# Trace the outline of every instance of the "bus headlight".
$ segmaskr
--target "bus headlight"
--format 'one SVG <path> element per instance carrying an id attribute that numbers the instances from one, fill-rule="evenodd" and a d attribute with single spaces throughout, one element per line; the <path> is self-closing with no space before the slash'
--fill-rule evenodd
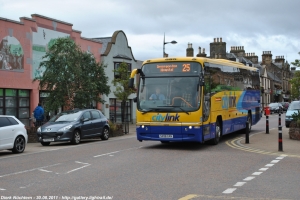
<path id="1" fill-rule="evenodd" d="M 192 126 L 189 126 L 189 129 L 192 129 Z"/>

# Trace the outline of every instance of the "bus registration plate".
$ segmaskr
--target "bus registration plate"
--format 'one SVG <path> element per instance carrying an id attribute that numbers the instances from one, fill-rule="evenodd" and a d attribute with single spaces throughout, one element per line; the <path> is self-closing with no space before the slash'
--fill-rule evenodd
<path id="1" fill-rule="evenodd" d="M 159 138 L 173 138 L 173 135 L 159 134 Z"/>

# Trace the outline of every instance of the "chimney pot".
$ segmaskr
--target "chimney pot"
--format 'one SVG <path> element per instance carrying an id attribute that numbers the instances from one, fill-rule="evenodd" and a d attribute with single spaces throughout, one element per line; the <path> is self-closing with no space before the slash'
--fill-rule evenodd
<path id="1" fill-rule="evenodd" d="M 222 42 L 222 36 L 220 39 L 220 42 Z"/>
<path id="2" fill-rule="evenodd" d="M 217 42 L 219 43 L 219 38 L 217 38 Z"/>
<path id="3" fill-rule="evenodd" d="M 199 47 L 199 54 L 201 54 L 201 47 Z"/>
<path id="4" fill-rule="evenodd" d="M 188 43 L 188 48 L 192 48 L 192 43 Z"/>
<path id="5" fill-rule="evenodd" d="M 216 42 L 216 38 L 214 38 L 214 44 Z"/>
<path id="6" fill-rule="evenodd" d="M 203 54 L 205 54 L 205 48 L 203 48 Z"/>

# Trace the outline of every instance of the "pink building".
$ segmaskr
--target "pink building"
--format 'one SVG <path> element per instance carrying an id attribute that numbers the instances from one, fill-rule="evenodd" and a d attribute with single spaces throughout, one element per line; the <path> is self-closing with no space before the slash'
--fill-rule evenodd
<path id="1" fill-rule="evenodd" d="M 81 32 L 72 29 L 72 24 L 43 16 L 34 13 L 30 18 L 22 17 L 19 22 L 3 18 L 0 18 L 0 104 L 0 114 L 13 115 L 22 121 L 25 125 L 29 126 L 31 114 L 39 102 L 43 103 L 43 99 L 47 97 L 47 92 L 38 90 L 38 82 L 32 82 L 33 78 L 43 73 L 44 69 L 38 67 L 48 47 L 48 44 L 52 42 L 57 38 L 62 37 L 71 37 L 77 44 L 81 46 L 82 50 L 92 53 L 99 63 L 102 47 L 102 42 L 91 39 L 81 37 Z M 96 108 L 100 109 L 102 105 L 98 104 Z"/>

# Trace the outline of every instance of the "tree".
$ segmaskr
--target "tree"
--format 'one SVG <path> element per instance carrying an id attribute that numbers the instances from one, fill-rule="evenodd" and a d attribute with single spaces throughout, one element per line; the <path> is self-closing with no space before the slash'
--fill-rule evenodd
<path id="1" fill-rule="evenodd" d="M 130 88 L 129 89 L 129 84 L 130 72 L 128 72 L 128 64 L 122 62 L 117 69 L 113 70 L 116 76 L 112 82 L 113 84 L 116 88 L 117 89 L 113 92 L 117 99 L 121 100 L 121 119 L 123 123 L 125 120 L 125 108 L 127 99 L 130 94 L 135 93 L 135 90 Z"/>
<path id="2" fill-rule="evenodd" d="M 101 93 L 107 95 L 110 93 L 110 88 L 107 84 L 108 82 L 108 78 L 105 74 L 104 69 L 105 65 L 98 63 L 90 53 L 82 51 L 78 45 L 70 38 L 66 37 L 67 38 L 58 38 L 48 46 L 48 50 L 42 60 L 45 60 L 40 63 L 40 68 L 45 68 L 45 71 L 42 76 L 37 77 L 32 81 L 39 81 L 40 90 L 46 90 L 49 94 L 45 104 L 46 110 L 56 110 L 62 106 L 70 109 L 77 108 L 83 108 L 90 107 L 92 101 L 104 103 L 104 101 L 101 97 Z"/>
<path id="3" fill-rule="evenodd" d="M 291 62 L 291 64 L 297 67 L 300 67 L 300 60 L 298 59 L 296 59 L 295 62 Z M 297 53 L 300 55 L 300 52 Z"/>
<path id="4" fill-rule="evenodd" d="M 299 99 L 300 95 L 300 71 L 295 71 L 295 73 L 293 77 L 290 81 L 291 85 L 292 85 L 291 92 L 291 96 L 292 100 L 297 99 Z M 291 64 L 297 67 L 300 67 L 300 60 L 296 59 L 295 62 L 291 62 Z M 298 54 L 300 55 L 300 51 Z"/>

